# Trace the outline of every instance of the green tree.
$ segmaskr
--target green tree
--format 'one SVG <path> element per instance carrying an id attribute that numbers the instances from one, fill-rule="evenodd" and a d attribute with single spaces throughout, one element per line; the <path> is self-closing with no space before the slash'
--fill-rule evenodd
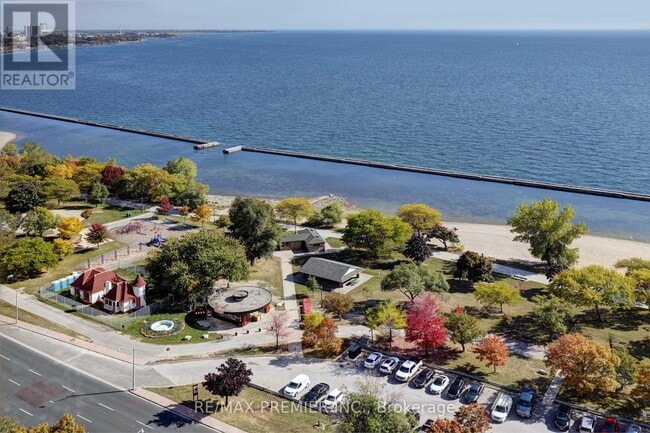
<path id="1" fill-rule="evenodd" d="M 616 268 L 627 268 L 628 273 L 635 270 L 646 269 L 650 269 L 650 261 L 642 258 L 635 257 L 635 258 L 622 259 L 617 261 L 615 265 Z"/>
<path id="2" fill-rule="evenodd" d="M 58 160 L 56 157 L 44 151 L 40 144 L 33 142 L 24 142 L 21 146 L 19 168 L 19 173 L 31 176 L 37 176 L 41 177 L 45 175 L 47 166 L 56 164 Z"/>
<path id="3" fill-rule="evenodd" d="M 560 210 L 560 204 L 546 197 L 543 201 L 534 201 L 529 205 L 521 203 L 514 214 L 508 221 L 512 233 L 516 233 L 514 241 L 525 242 L 530 245 L 529 251 L 535 257 L 545 261 L 549 267 L 555 264 L 560 264 L 570 266 L 576 263 L 579 257 L 577 248 L 569 248 L 572 242 L 588 232 L 587 226 L 582 223 L 572 224 L 575 212 L 569 205 Z"/>
<path id="4" fill-rule="evenodd" d="M 321 289 L 321 287 L 317 279 L 313 276 L 309 276 L 307 280 L 307 284 L 306 285 L 312 292 L 312 293 L 317 291 Z"/>
<path id="5" fill-rule="evenodd" d="M 351 248 L 367 249 L 370 253 L 376 257 L 386 253 L 404 244 L 408 239 L 412 232 L 408 224 L 396 217 L 388 217 L 376 210 L 366 210 L 348 217 L 347 225 L 343 232 L 342 241 Z"/>
<path id="6" fill-rule="evenodd" d="M 532 317 L 533 323 L 540 334 L 547 333 L 549 342 L 567 332 L 567 327 L 566 322 L 570 313 L 569 307 L 560 299 L 554 296 L 546 297 L 537 296 L 532 298 L 536 305 L 533 307 Z"/>
<path id="7" fill-rule="evenodd" d="M 179 299 L 187 299 L 192 305 L 211 294 L 214 282 L 221 276 L 231 281 L 242 280 L 248 277 L 250 269 L 243 249 L 237 242 L 211 230 L 202 230 L 188 234 L 179 239 L 171 239 L 162 245 L 157 252 L 147 257 L 145 267 L 149 275 L 149 279 L 156 291 L 162 294 L 173 294 Z"/>
<path id="8" fill-rule="evenodd" d="M 209 373 L 205 375 L 203 385 L 204 388 L 214 395 L 225 397 L 225 406 L 228 406 L 228 398 L 231 396 L 236 396 L 240 394 L 246 385 L 250 384 L 253 373 L 243 361 L 231 357 L 227 359 L 225 363 L 221 364 L 217 369 L 217 373 Z"/>
<path id="9" fill-rule="evenodd" d="M 294 225 L 294 232 L 297 232 L 297 220 L 303 218 L 307 218 L 314 212 L 311 204 L 306 198 L 300 198 L 294 197 L 292 198 L 288 198 L 281 201 L 276 205 L 276 210 L 281 217 L 293 221 Z"/>
<path id="10" fill-rule="evenodd" d="M 38 183 L 32 180 L 19 182 L 10 190 L 5 200 L 5 208 L 12 213 L 24 213 L 36 207 L 45 205 L 46 197 Z"/>
<path id="11" fill-rule="evenodd" d="M 434 271 L 427 267 L 418 266 L 414 263 L 403 263 L 396 266 L 381 282 L 381 289 L 387 291 L 400 290 L 411 302 L 419 295 L 425 291 L 444 292 L 448 291 L 449 285 L 442 274 Z"/>
<path id="12" fill-rule="evenodd" d="M 618 356 L 619 363 L 616 369 L 616 378 L 620 386 L 619 390 L 622 390 L 626 386 L 634 382 L 638 367 L 637 361 L 629 352 L 625 347 L 617 347 L 612 350 L 614 355 Z"/>
<path id="13" fill-rule="evenodd" d="M 181 156 L 173 160 L 168 161 L 164 169 L 169 173 L 173 175 L 182 175 L 188 184 L 194 182 L 197 175 L 197 169 L 196 165 L 193 161 L 185 157 Z"/>
<path id="14" fill-rule="evenodd" d="M 330 227 L 340 223 L 343 217 L 343 210 L 340 204 L 336 202 L 333 202 L 324 207 L 320 212 L 320 216 L 321 224 L 325 226 Z"/>
<path id="15" fill-rule="evenodd" d="M 389 339 L 389 348 L 393 340 L 393 330 L 398 329 L 402 329 L 406 327 L 406 314 L 398 308 L 392 301 L 387 300 L 375 307 L 366 310 L 366 323 L 368 327 L 374 330 L 382 329 L 387 330 Z"/>
<path id="16" fill-rule="evenodd" d="M 420 235 L 421 231 L 440 223 L 441 219 L 441 215 L 439 211 L 424 204 L 405 204 L 398 209 L 397 216 L 407 223 Z"/>
<path id="17" fill-rule="evenodd" d="M 479 303 L 484 304 L 488 306 L 497 305 L 500 307 L 500 312 L 503 312 L 503 305 L 514 305 L 520 301 L 521 301 L 520 291 L 503 282 L 486 283 L 482 282 L 475 284 L 474 296 Z"/>
<path id="18" fill-rule="evenodd" d="M 403 433 L 410 432 L 412 428 L 406 415 L 400 412 L 395 411 L 393 405 L 386 404 L 380 397 L 382 393 L 381 385 L 375 382 L 359 383 L 359 391 L 348 393 L 346 399 L 347 403 L 341 407 L 340 415 L 342 419 L 342 424 L 337 428 L 340 433 Z"/>
<path id="19" fill-rule="evenodd" d="M 44 180 L 43 185 L 43 190 L 49 199 L 56 199 L 59 206 L 63 202 L 79 196 L 80 192 L 78 185 L 73 180 L 60 177 L 49 177 Z"/>
<path id="20" fill-rule="evenodd" d="M 38 206 L 27 212 L 21 223 L 21 226 L 26 233 L 30 235 L 42 236 L 45 231 L 55 228 L 58 222 L 58 217 L 46 208 Z"/>
<path id="21" fill-rule="evenodd" d="M 477 319 L 473 316 L 463 311 L 454 311 L 446 316 L 445 321 L 445 327 L 447 331 L 448 338 L 453 342 L 461 345 L 462 352 L 465 352 L 465 345 L 472 342 L 485 334 L 480 327 Z"/>
<path id="22" fill-rule="evenodd" d="M 108 228 L 104 225 L 100 223 L 93 223 L 89 229 L 85 237 L 86 241 L 96 246 L 104 242 L 109 239 L 110 235 Z"/>
<path id="23" fill-rule="evenodd" d="M 354 299 L 351 295 L 340 293 L 333 292 L 325 296 L 321 303 L 321 307 L 328 313 L 338 317 L 341 321 L 343 315 L 351 310 L 354 306 Z"/>
<path id="24" fill-rule="evenodd" d="M 17 218 L 4 209 L 0 209 L 0 249 L 7 245 L 11 244 L 15 239 L 15 232 L 17 228 Z"/>
<path id="25" fill-rule="evenodd" d="M 54 253 L 61 259 L 66 256 L 72 254 L 74 251 L 74 244 L 70 241 L 58 238 L 53 241 L 52 245 Z"/>
<path id="26" fill-rule="evenodd" d="M 252 267 L 256 259 L 270 255 L 276 248 L 282 231 L 273 219 L 273 209 L 271 205 L 258 199 L 237 197 L 234 201 L 229 211 L 229 217 L 231 222 L 230 229 L 233 237 L 241 242 L 246 252 L 246 256 L 250 262 Z"/>
<path id="27" fill-rule="evenodd" d="M 431 248 L 429 246 L 425 237 L 414 233 L 409 240 L 406 245 L 404 249 L 403 254 L 408 258 L 414 261 L 418 265 L 428 259 L 432 254 Z"/>
<path id="28" fill-rule="evenodd" d="M 22 238 L 1 250 L 0 259 L 0 272 L 5 280 L 8 275 L 14 275 L 14 279 L 22 279 L 36 276 L 41 273 L 43 269 L 55 267 L 58 262 L 58 257 L 54 252 L 51 244 L 46 242 L 41 238 Z"/>
<path id="29" fill-rule="evenodd" d="M 598 265 L 591 265 L 580 269 L 569 269 L 557 274 L 548 287 L 550 293 L 565 301 L 577 306 L 594 307 L 598 320 L 602 321 L 600 306 L 630 305 L 634 301 L 636 284 L 635 280 L 627 276 L 620 274 L 614 270 Z"/>
<path id="30" fill-rule="evenodd" d="M 493 281 L 492 272 L 493 268 L 491 259 L 472 251 L 465 251 L 459 258 L 456 263 L 456 269 L 454 273 L 454 278 L 466 279 L 473 282 L 484 281 Z"/>
<path id="31" fill-rule="evenodd" d="M 427 235 L 429 239 L 436 239 L 440 241 L 443 245 L 444 250 L 447 251 L 448 249 L 448 243 L 456 243 L 460 242 L 456 229 L 450 229 L 440 224 L 436 224 L 431 228 L 427 230 Z"/>
<path id="32" fill-rule="evenodd" d="M 106 198 L 108 198 L 109 194 L 108 188 L 104 185 L 98 182 L 91 184 L 88 194 L 88 201 L 96 206 L 105 202 Z"/>

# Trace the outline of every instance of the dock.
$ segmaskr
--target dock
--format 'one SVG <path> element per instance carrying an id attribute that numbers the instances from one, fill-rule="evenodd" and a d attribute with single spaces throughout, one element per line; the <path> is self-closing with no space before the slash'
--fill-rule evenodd
<path id="1" fill-rule="evenodd" d="M 208 142 L 194 145 L 194 149 L 198 150 L 210 148 L 215 147 L 220 145 L 220 143 L 215 141 L 211 141 L 213 142 Z"/>
<path id="2" fill-rule="evenodd" d="M 224 149 L 223 152 L 225 154 L 229 154 L 241 151 L 243 150 L 243 146 L 239 145 L 241 146 L 236 146 Z"/>

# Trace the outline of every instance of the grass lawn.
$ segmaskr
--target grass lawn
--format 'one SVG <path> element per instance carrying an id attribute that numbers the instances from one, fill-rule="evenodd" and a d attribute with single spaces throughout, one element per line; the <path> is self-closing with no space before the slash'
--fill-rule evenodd
<path id="1" fill-rule="evenodd" d="M 36 278 L 15 282 L 8 286 L 15 288 L 23 287 L 26 293 L 32 294 L 36 294 L 40 288 L 56 280 L 71 274 L 77 267 L 85 263 L 87 259 L 90 259 L 105 253 L 124 247 L 126 244 L 117 241 L 113 241 L 101 245 L 97 248 L 94 248 L 70 255 L 65 257 L 58 263 L 56 267 L 45 272 Z"/>
<path id="2" fill-rule="evenodd" d="M 87 340 L 86 337 L 60 325 L 45 319 L 19 308 L 19 320 L 28 323 L 35 325 L 63 334 L 76 338 Z M 14 317 L 15 319 L 16 310 L 15 306 L 0 300 L 0 314 L 10 317 Z"/>
<path id="3" fill-rule="evenodd" d="M 251 269 L 250 278 L 253 280 L 258 280 L 262 281 L 266 284 L 265 287 L 275 296 L 281 298 L 284 296 L 283 289 L 280 259 L 276 257 L 272 257 L 270 258 L 265 258 L 256 260 L 254 265 Z"/>
<path id="4" fill-rule="evenodd" d="M 88 209 L 93 212 L 92 216 L 83 222 L 86 227 L 94 223 L 100 223 L 104 224 L 126 218 L 126 212 L 130 210 L 134 216 L 138 215 L 140 212 L 136 210 L 118 207 L 107 204 L 99 204 L 97 207 L 84 201 L 75 201 L 71 202 L 67 202 L 54 209 L 69 210 L 75 210 L 82 211 Z"/>
<path id="5" fill-rule="evenodd" d="M 133 322 L 126 326 L 123 333 L 143 342 L 163 345 L 176 344 L 189 344 L 215 340 L 222 338 L 220 334 L 216 333 L 210 333 L 210 338 L 207 340 L 201 339 L 202 335 L 208 333 L 198 325 L 195 321 L 192 313 L 163 313 L 144 317 Z M 179 333 L 172 336 L 157 338 L 149 338 L 140 333 L 141 328 L 146 322 L 149 326 L 153 322 L 164 319 L 168 320 L 177 319 L 181 321 L 185 324 L 185 328 Z M 188 335 L 192 337 L 190 340 L 183 340 L 183 337 Z"/>
<path id="6" fill-rule="evenodd" d="M 314 430 L 313 426 L 319 423 L 331 425 L 333 420 L 328 416 L 297 405 L 293 405 L 287 400 L 251 387 L 246 387 L 239 396 L 229 398 L 229 408 L 211 415 L 220 420 L 250 433 L 301 433 Z M 194 403 L 192 399 L 192 386 L 183 386 L 164 388 L 153 388 L 149 390 L 194 409 Z M 220 401 L 220 397 L 215 397 L 208 393 L 203 387 L 199 386 L 199 400 L 208 401 Z M 325 431 L 333 432 L 335 430 L 330 426 Z"/>
<path id="7" fill-rule="evenodd" d="M 345 245 L 340 238 L 330 237 L 328 237 L 324 240 L 333 248 L 341 248 Z"/>
<path id="8" fill-rule="evenodd" d="M 585 396 L 578 396 L 565 387 L 561 388 L 557 398 L 575 403 L 597 410 L 618 415 L 630 419 L 642 420 L 641 413 L 642 410 L 650 411 L 650 403 L 642 399 L 640 394 L 634 391 L 634 386 L 630 385 L 621 390 L 605 394 L 600 394 L 590 393 Z"/>

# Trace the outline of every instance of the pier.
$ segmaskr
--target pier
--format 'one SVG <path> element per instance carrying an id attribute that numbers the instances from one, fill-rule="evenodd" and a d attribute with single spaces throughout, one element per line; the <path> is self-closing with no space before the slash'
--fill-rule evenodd
<path id="1" fill-rule="evenodd" d="M 211 148 L 214 147 L 218 146 L 221 144 L 218 142 L 214 141 L 212 142 L 208 142 L 200 144 L 196 144 L 194 145 L 194 149 L 198 150 Z"/>

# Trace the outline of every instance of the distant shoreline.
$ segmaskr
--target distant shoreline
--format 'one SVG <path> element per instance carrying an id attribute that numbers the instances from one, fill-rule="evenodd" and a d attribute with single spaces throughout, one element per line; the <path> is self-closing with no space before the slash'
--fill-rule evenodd
<path id="1" fill-rule="evenodd" d="M 0 150 L 1 150 L 8 144 L 16 140 L 17 139 L 17 135 L 15 133 L 0 131 Z"/>

